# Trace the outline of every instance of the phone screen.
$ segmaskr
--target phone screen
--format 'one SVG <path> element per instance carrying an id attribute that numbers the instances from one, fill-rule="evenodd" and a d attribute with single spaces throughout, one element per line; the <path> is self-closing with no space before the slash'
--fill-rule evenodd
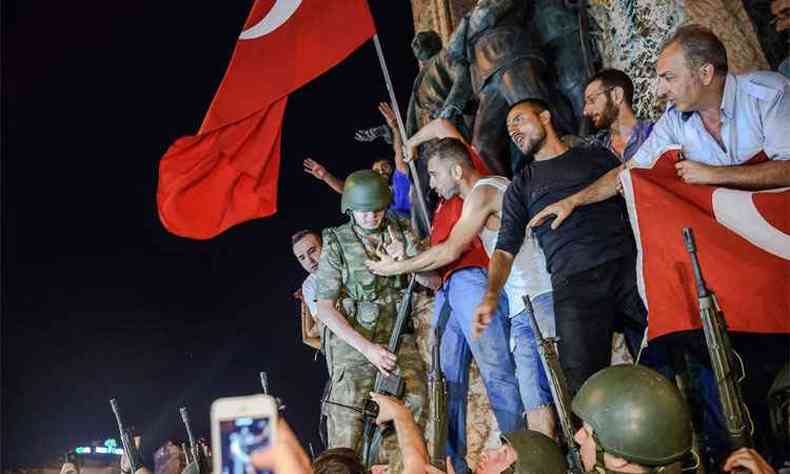
<path id="1" fill-rule="evenodd" d="M 271 419 L 267 417 L 240 417 L 232 419 L 219 421 L 221 444 L 222 474 L 271 474 L 271 471 L 263 470 L 257 470 L 251 465 L 250 456 L 255 451 L 270 446 L 271 442 Z"/>

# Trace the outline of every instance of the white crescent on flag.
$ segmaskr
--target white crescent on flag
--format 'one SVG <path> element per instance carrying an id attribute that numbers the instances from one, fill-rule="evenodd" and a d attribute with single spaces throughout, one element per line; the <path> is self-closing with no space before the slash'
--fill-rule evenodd
<path id="1" fill-rule="evenodd" d="M 257 23 L 251 27 L 242 31 L 239 37 L 240 40 L 246 40 L 255 39 L 267 35 L 275 30 L 283 24 L 294 14 L 301 4 L 303 0 L 277 0 L 267 14 Z"/>
<path id="2" fill-rule="evenodd" d="M 724 188 L 717 188 L 712 194 L 712 205 L 715 218 L 721 224 L 763 250 L 786 260 L 790 260 L 790 235 L 786 234 L 768 222 L 756 207 L 752 197 L 756 193 L 746 191 Z M 789 187 L 760 192 L 784 192 L 790 190 Z"/>

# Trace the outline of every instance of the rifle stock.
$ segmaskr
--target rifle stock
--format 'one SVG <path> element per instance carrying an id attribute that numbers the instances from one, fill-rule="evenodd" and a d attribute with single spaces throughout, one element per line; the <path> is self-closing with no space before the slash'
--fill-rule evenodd
<path id="1" fill-rule="evenodd" d="M 568 451 L 569 472 L 576 474 L 581 474 L 585 472 L 581 459 L 579 450 L 574 441 L 575 430 L 573 425 L 570 404 L 570 398 L 565 377 L 559 362 L 558 354 L 555 344 L 557 339 L 552 337 L 545 338 L 542 333 L 534 315 L 534 310 L 528 295 L 522 297 L 529 317 L 531 326 L 536 340 L 539 354 L 550 385 L 550 389 Z"/>
<path id="2" fill-rule="evenodd" d="M 129 462 L 132 474 L 136 473 L 143 465 L 140 453 L 129 430 L 125 426 L 117 399 L 114 398 L 110 400 L 110 404 L 118 425 L 119 433 L 125 454 Z"/>
<path id="3" fill-rule="evenodd" d="M 740 383 L 744 374 L 736 372 L 733 366 L 733 355 L 737 355 L 731 346 L 725 320 L 722 315 L 715 294 L 706 286 L 700 266 L 693 231 L 689 226 L 682 229 L 683 239 L 690 257 L 691 263 L 693 269 L 704 334 L 712 366 L 717 382 L 718 391 L 726 424 L 730 446 L 733 451 L 745 447 L 752 447 L 751 431 L 752 427 L 750 418 L 741 392 Z"/>

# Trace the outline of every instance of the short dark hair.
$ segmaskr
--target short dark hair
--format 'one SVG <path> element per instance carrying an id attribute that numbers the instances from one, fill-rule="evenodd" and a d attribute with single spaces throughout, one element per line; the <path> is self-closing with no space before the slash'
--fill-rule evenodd
<path id="1" fill-rule="evenodd" d="M 367 471 L 354 450 L 349 448 L 332 448 L 325 451 L 315 459 L 312 466 L 315 474 L 366 474 Z"/>
<path id="2" fill-rule="evenodd" d="M 716 35 L 709 29 L 703 26 L 696 24 L 690 24 L 678 28 L 675 32 L 662 46 L 661 51 L 676 43 L 682 48 L 686 61 L 689 67 L 701 67 L 706 64 L 711 64 L 714 68 L 714 73 L 718 75 L 726 75 L 728 71 L 728 65 L 726 48 Z"/>
<path id="3" fill-rule="evenodd" d="M 304 229 L 294 233 L 291 237 L 292 246 L 304 238 L 308 235 L 314 235 L 320 244 L 322 242 L 322 238 L 319 232 L 309 229 Z"/>
<path id="4" fill-rule="evenodd" d="M 591 77 L 586 83 L 585 88 L 595 81 L 600 81 L 603 88 L 606 89 L 611 89 L 617 87 L 622 88 L 625 101 L 630 107 L 633 103 L 634 85 L 629 76 L 623 71 L 616 69 L 603 69 Z"/>
<path id="5" fill-rule="evenodd" d="M 451 137 L 447 137 L 431 141 L 428 153 L 428 161 L 434 158 L 438 158 L 445 162 L 449 162 L 453 164 L 458 164 L 470 168 L 475 168 L 469 153 L 468 146 L 459 139 Z"/>
<path id="6" fill-rule="evenodd" d="M 529 98 L 527 99 L 523 99 L 512 104 L 509 108 L 508 113 L 518 106 L 523 105 L 529 105 L 538 115 L 544 111 L 552 112 L 547 102 L 541 99 L 535 98 Z"/>

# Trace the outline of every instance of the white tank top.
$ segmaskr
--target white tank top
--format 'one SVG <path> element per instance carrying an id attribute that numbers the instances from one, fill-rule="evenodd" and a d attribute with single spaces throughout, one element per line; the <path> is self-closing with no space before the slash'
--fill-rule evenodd
<path id="1" fill-rule="evenodd" d="M 550 276 L 546 268 L 545 256 L 536 239 L 527 236 L 514 260 L 512 269 L 504 288 L 509 302 L 510 316 L 515 316 L 524 310 L 522 296 L 528 294 L 531 300 L 540 295 L 552 291 Z M 489 176 L 478 180 L 473 187 L 473 190 L 479 186 L 488 185 L 496 188 L 500 194 L 504 193 L 510 183 L 507 178 L 499 176 Z M 498 231 L 491 230 L 484 226 L 479 235 L 487 254 L 491 256 L 495 250 L 498 237 Z M 496 214 L 501 220 L 501 208 Z"/>

